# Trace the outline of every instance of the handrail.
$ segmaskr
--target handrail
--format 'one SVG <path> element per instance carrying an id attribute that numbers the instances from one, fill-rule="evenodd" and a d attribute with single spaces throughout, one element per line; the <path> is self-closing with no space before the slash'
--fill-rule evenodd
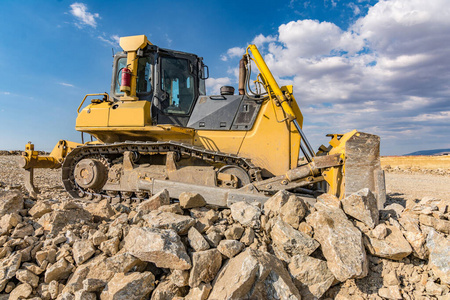
<path id="1" fill-rule="evenodd" d="M 86 94 L 79 106 L 77 110 L 78 115 L 80 112 L 80 110 L 87 97 L 92 96 L 96 96 L 101 95 L 106 96 L 106 99 L 109 103 L 109 94 L 107 93 L 96 93 L 92 94 Z"/>

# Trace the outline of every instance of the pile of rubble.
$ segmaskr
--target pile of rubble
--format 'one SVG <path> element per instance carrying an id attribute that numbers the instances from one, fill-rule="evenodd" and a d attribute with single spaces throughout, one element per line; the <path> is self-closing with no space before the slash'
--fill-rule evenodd
<path id="1" fill-rule="evenodd" d="M 450 174 L 450 169 L 439 168 L 435 169 L 431 169 L 421 168 L 416 166 L 408 167 L 402 167 L 398 166 L 392 167 L 389 165 L 387 165 L 382 168 L 387 172 L 390 173 L 415 174 L 429 174 L 434 175 L 449 176 Z"/>
<path id="2" fill-rule="evenodd" d="M 374 196 L 367 188 L 340 201 L 333 196 L 325 194 L 316 199 L 297 196 L 285 191 L 279 192 L 262 205 L 257 203 L 236 202 L 226 209 L 207 206 L 201 195 L 186 192 L 179 196 L 179 202 L 173 203 L 165 190 L 140 203 L 81 202 L 72 200 L 44 199 L 33 201 L 23 197 L 18 190 L 0 191 L 0 294 L 0 299 L 103 299 L 302 299 L 334 298 L 339 299 L 449 299 L 450 269 L 450 239 L 449 202 L 427 198 L 406 208 L 394 202 L 379 212 Z"/>

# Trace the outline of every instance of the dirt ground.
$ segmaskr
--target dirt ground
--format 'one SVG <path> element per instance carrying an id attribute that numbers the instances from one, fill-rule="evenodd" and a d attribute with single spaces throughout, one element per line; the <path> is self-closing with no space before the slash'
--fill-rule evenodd
<path id="1" fill-rule="evenodd" d="M 391 272 L 396 272 L 399 278 L 403 299 L 448 299 L 448 290 L 440 291 L 437 297 L 430 294 L 425 288 L 425 284 L 429 278 L 435 280 L 425 261 L 412 257 L 408 257 L 400 261 L 396 261 L 370 256 L 370 271 L 368 276 L 362 279 L 352 279 L 332 287 L 321 299 L 337 299 L 341 300 L 354 299 L 374 299 L 378 300 L 387 299 L 386 297 L 380 297 L 380 290 L 383 286 L 383 276 Z M 405 207 L 413 205 L 424 197 L 431 197 L 450 201 L 450 167 L 439 163 L 440 158 L 429 157 L 429 164 L 422 158 L 392 158 L 388 159 L 382 158 L 382 164 L 386 172 L 387 204 L 398 203 Z M 39 170 L 35 170 L 35 182 L 41 193 L 38 199 L 66 199 L 70 198 L 63 188 L 60 178 L 60 170 Z M 18 166 L 19 155 L 0 155 L 0 189 L 17 189 L 25 192 L 23 185 L 23 172 Z M 441 161 L 450 161 L 450 157 Z"/>

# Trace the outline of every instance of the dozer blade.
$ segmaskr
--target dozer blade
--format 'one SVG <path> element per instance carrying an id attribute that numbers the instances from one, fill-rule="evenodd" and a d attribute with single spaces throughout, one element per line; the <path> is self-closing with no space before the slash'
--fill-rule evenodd
<path id="1" fill-rule="evenodd" d="M 381 168 L 380 159 L 380 140 L 379 136 L 374 135 L 361 132 L 357 132 L 345 142 L 345 154 L 346 158 L 344 168 L 345 197 L 364 188 L 369 188 L 375 195 L 377 199 L 378 209 L 382 209 L 386 199 L 385 181 L 384 172 Z"/>

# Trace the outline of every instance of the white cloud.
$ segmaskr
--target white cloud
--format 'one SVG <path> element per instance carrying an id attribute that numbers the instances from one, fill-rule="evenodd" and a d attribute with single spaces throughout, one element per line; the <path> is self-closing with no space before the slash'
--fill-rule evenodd
<path id="1" fill-rule="evenodd" d="M 76 2 L 70 5 L 71 10 L 70 12 L 78 21 L 79 22 L 75 23 L 78 27 L 82 27 L 83 25 L 87 25 L 96 28 L 97 24 L 96 19 L 100 19 L 100 15 L 97 13 L 92 13 L 88 12 L 87 4 L 81 3 Z"/>
<path id="2" fill-rule="evenodd" d="M 265 36 L 261 34 L 260 34 L 254 38 L 251 43 L 254 44 L 258 47 L 262 47 L 264 44 L 276 41 L 277 39 L 277 37 L 269 35 L 270 36 Z"/>
<path id="3" fill-rule="evenodd" d="M 237 57 L 240 57 L 245 54 L 245 48 L 238 47 L 235 47 L 228 49 L 226 54 L 225 55 L 221 55 L 221 59 L 222 61 L 226 61 L 229 59 Z"/>
<path id="4" fill-rule="evenodd" d="M 390 0 L 379 2 L 369 9 L 368 13 L 360 18 L 347 30 L 343 30 L 333 23 L 310 20 L 299 20 L 280 25 L 277 36 L 269 36 L 257 35 L 253 41 L 269 44 L 262 51 L 266 61 L 275 76 L 284 84 L 293 84 L 295 96 L 305 116 L 305 131 L 315 145 L 325 142 L 324 134 L 331 132 L 343 132 L 354 129 L 379 134 L 382 138 L 382 154 L 403 154 L 415 149 L 439 147 L 450 138 L 450 57 L 447 52 L 450 47 L 450 7 L 447 0 L 435 0 L 426 2 L 422 0 Z M 227 51 L 227 58 L 231 57 L 230 53 L 237 53 L 238 46 Z"/>
<path id="5" fill-rule="evenodd" d="M 62 82 L 57 83 L 63 86 L 70 87 L 75 87 L 73 84 Z"/>
<path id="6" fill-rule="evenodd" d="M 231 84 L 231 80 L 229 77 L 213 78 L 209 77 L 205 82 L 207 90 L 207 94 L 212 95 L 216 95 L 220 94 L 220 87 L 224 86 L 225 85 L 229 85 Z"/>
<path id="7" fill-rule="evenodd" d="M 108 37 L 107 38 L 105 33 L 102 33 L 104 34 L 98 36 L 98 40 L 99 39 L 104 42 L 113 47 L 119 47 L 120 37 L 117 35 L 112 35 Z"/>
<path id="8" fill-rule="evenodd" d="M 0 92 L 0 94 L 5 95 L 10 95 L 11 93 L 6 91 L 4 92 Z"/>

